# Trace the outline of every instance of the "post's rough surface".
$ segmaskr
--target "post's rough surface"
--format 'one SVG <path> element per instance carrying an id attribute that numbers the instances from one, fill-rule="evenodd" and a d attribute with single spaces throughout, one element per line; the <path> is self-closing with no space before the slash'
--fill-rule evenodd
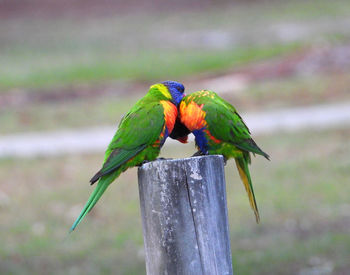
<path id="1" fill-rule="evenodd" d="M 151 275 L 164 274 L 177 274 L 181 275 L 204 274 L 216 275 L 233 274 L 227 214 L 223 156 L 201 156 L 183 159 L 156 161 L 144 164 L 138 171 L 141 210 L 144 236 L 147 274 Z"/>

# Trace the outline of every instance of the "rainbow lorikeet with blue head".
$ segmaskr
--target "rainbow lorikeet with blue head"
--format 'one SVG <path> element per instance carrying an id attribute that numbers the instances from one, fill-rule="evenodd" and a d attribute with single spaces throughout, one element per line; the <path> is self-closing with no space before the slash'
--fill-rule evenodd
<path id="1" fill-rule="evenodd" d="M 251 162 L 250 153 L 262 155 L 269 160 L 269 155 L 260 149 L 251 137 L 250 132 L 243 120 L 232 105 L 220 97 L 214 92 L 206 90 L 202 90 L 191 94 L 184 97 L 179 106 L 179 114 L 173 131 L 169 137 L 180 140 L 185 140 L 187 135 L 191 132 L 194 134 L 196 145 L 199 150 L 195 155 L 218 154 L 223 155 L 226 160 L 234 158 L 242 181 L 248 194 L 250 204 L 255 213 L 257 224 L 260 220 L 248 166 Z"/>
<path id="2" fill-rule="evenodd" d="M 109 185 L 124 171 L 131 167 L 140 165 L 146 161 L 151 161 L 156 159 L 166 139 L 172 131 L 177 117 L 178 111 L 177 107 L 184 95 L 184 86 L 180 83 L 173 81 L 166 81 L 151 86 L 147 94 L 135 104 L 127 114 L 123 118 L 120 123 L 117 131 L 109 145 L 106 151 L 102 168 L 89 180 L 93 184 L 98 181 L 97 185 L 79 216 L 71 228 L 72 232 L 86 215 L 95 205 Z"/>

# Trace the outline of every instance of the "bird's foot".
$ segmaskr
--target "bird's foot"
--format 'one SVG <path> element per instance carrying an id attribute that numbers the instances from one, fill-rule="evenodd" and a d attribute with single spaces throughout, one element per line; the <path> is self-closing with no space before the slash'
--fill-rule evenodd
<path id="1" fill-rule="evenodd" d="M 144 164 L 149 163 L 147 162 L 152 162 L 148 160 L 145 160 L 140 163 L 141 164 L 135 165 L 139 167 L 140 167 Z M 162 158 L 158 158 L 152 161 L 170 160 L 173 158 L 164 158 L 160 157 Z"/>
<path id="2" fill-rule="evenodd" d="M 199 150 L 200 151 L 195 152 L 192 156 L 193 157 L 206 155 L 203 153 Z"/>
<path id="3" fill-rule="evenodd" d="M 151 161 L 145 160 L 143 161 L 139 164 L 135 165 L 138 167 L 140 167 L 145 164 Z"/>
<path id="4" fill-rule="evenodd" d="M 160 157 L 162 158 L 157 158 L 156 161 L 163 160 L 172 160 L 172 158 L 166 158 Z"/>

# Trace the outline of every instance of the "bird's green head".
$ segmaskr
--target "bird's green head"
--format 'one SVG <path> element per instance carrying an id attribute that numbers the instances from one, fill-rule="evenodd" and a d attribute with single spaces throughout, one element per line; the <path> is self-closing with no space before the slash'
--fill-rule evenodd
<path id="1" fill-rule="evenodd" d="M 185 88 L 184 85 L 178 82 L 174 81 L 165 81 L 160 83 L 152 85 L 150 89 L 155 88 L 165 97 L 169 100 L 173 102 L 173 104 L 177 106 L 185 95 L 184 92 Z"/>

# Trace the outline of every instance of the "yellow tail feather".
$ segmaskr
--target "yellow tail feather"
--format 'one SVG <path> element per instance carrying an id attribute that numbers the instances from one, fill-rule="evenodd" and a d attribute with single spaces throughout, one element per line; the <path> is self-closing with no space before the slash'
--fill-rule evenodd
<path id="1" fill-rule="evenodd" d="M 260 222 L 260 218 L 259 213 L 256 202 L 252 185 L 249 173 L 249 171 L 247 171 L 245 172 L 245 167 L 242 167 L 240 162 L 244 162 L 246 160 L 240 159 L 242 160 L 235 159 L 237 168 L 239 172 L 240 177 L 243 183 L 245 188 L 248 195 L 249 200 L 251 207 L 253 210 L 256 218 L 256 222 L 258 223 Z M 247 170 L 249 168 L 247 167 L 246 167 Z M 242 163 L 243 164 L 242 166 L 245 165 Z"/>

